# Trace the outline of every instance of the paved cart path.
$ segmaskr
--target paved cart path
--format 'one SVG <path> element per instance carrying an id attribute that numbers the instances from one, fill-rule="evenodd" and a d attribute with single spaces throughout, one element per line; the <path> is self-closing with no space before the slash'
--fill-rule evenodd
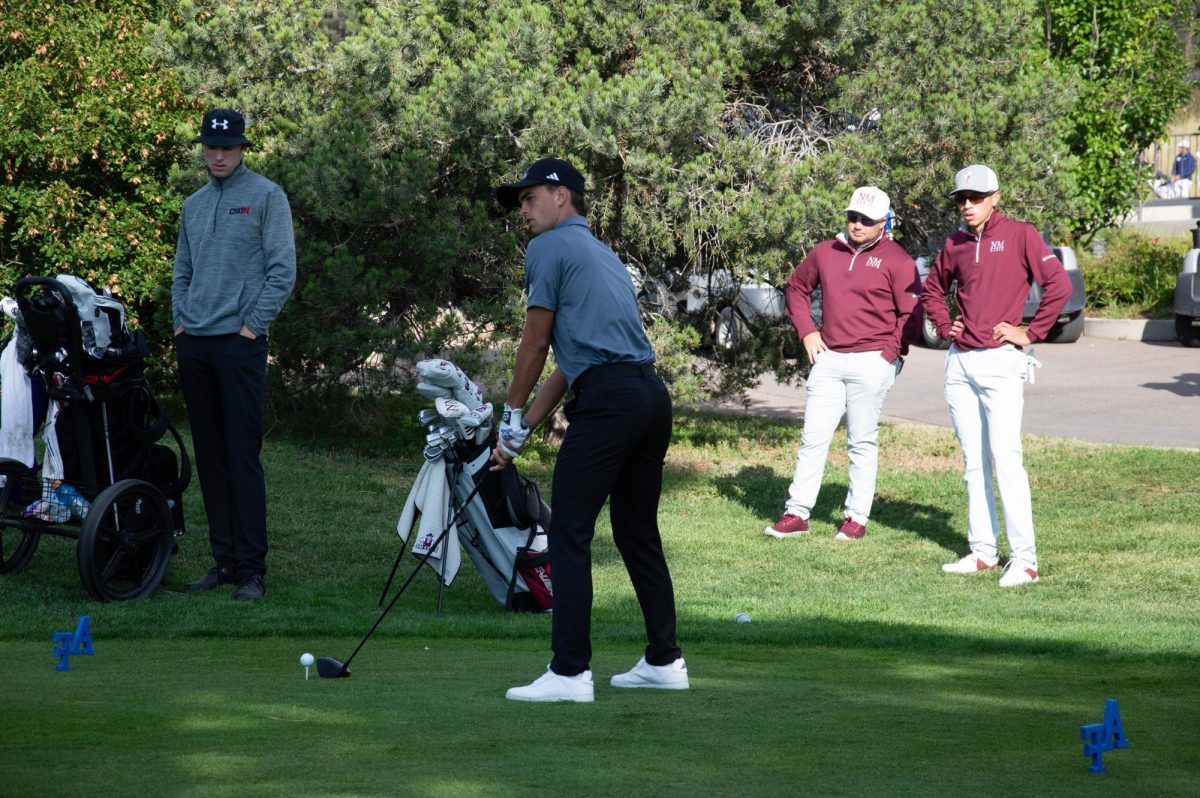
<path id="1" fill-rule="evenodd" d="M 1037 344 L 1036 355 L 1043 367 L 1037 371 L 1035 384 L 1027 386 L 1023 430 L 1028 433 L 1103 443 L 1200 449 L 1200 348 L 1186 349 L 1174 342 L 1151 343 L 1084 336 L 1074 344 Z M 949 417 L 942 393 L 942 370 L 946 352 L 913 347 L 884 407 L 884 420 L 950 426 Z M 779 385 L 769 374 L 750 394 L 749 412 L 796 418 L 803 418 L 804 387 Z M 733 410 L 741 405 L 726 402 L 721 407 Z"/>

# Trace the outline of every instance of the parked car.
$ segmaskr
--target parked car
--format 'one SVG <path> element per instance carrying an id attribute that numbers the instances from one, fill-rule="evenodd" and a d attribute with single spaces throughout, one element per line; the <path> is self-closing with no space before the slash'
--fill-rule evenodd
<path id="1" fill-rule="evenodd" d="M 794 329 L 787 314 L 786 301 L 783 289 L 770 283 L 750 281 L 743 283 L 735 291 L 728 271 L 713 271 L 711 276 L 694 275 L 689 279 L 685 300 L 685 311 L 697 312 L 713 301 L 719 307 L 714 317 L 711 335 L 713 346 L 725 351 L 737 350 L 751 334 L 752 325 L 763 320 L 770 324 L 779 325 L 794 336 Z M 812 296 L 812 317 L 819 327 L 821 320 L 821 297 L 819 288 Z"/>
<path id="2" fill-rule="evenodd" d="M 1079 269 L 1073 249 L 1069 247 L 1051 247 L 1054 254 L 1062 262 L 1072 286 L 1071 294 L 1044 341 L 1052 343 L 1069 343 L 1077 341 L 1082 334 L 1084 326 L 1085 288 L 1082 273 Z M 923 321 L 919 343 L 929 348 L 938 349 L 949 349 L 950 342 L 939 336 L 933 323 L 926 317 Z M 1034 281 L 1023 306 L 1022 322 L 1027 324 L 1034 318 L 1042 297 L 1042 287 Z M 931 269 L 933 258 L 929 255 L 917 259 L 918 270 L 923 284 Z"/>
<path id="3" fill-rule="evenodd" d="M 1200 222 L 1192 232 L 1193 246 L 1185 255 L 1180 273 L 1177 277 L 1173 302 L 1176 337 L 1184 347 L 1200 347 L 1200 277 L 1197 272 L 1200 265 Z"/>

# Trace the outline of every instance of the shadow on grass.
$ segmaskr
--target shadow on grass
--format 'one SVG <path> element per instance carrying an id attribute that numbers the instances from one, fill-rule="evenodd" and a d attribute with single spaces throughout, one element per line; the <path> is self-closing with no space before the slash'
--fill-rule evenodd
<path id="1" fill-rule="evenodd" d="M 897 500 L 882 496 L 877 496 L 873 505 L 872 518 L 893 528 L 911 533 L 950 551 L 965 553 L 967 548 L 965 535 L 957 532 L 950 523 L 952 513 L 944 508 L 905 500 Z"/>
<path id="2" fill-rule="evenodd" d="M 5 707 L 10 757 L 4 781 L 12 795 L 47 794 L 64 781 L 87 783 L 92 794 L 133 795 L 145 792 L 147 761 L 155 762 L 156 794 L 190 796 L 353 794 L 363 796 L 526 796 L 534 783 L 554 783 L 556 794 L 602 796 L 659 794 L 731 796 L 827 795 L 1114 794 L 1187 794 L 1196 769 L 1195 731 L 1187 716 L 1196 692 L 1181 665 L 1154 671 L 1172 687 L 1146 681 L 1148 669 L 1131 665 L 1102 674 L 1073 662 L 1008 656 L 936 657 L 924 652 L 876 656 L 835 646 L 807 651 L 783 648 L 765 654 L 752 644 L 690 648 L 693 689 L 684 694 L 613 690 L 606 674 L 628 666 L 629 651 L 604 651 L 597 657 L 596 702 L 588 705 L 515 705 L 502 699 L 504 688 L 531 675 L 538 662 L 521 648 L 489 637 L 424 648 L 393 640 L 366 655 L 352 679 L 305 681 L 295 663 L 296 640 L 220 641 L 204 648 L 181 640 L 111 647 L 65 681 L 47 668 L 19 670 L 9 687 L 19 699 Z M 1133 747 L 1106 757 L 1108 790 L 1088 773 L 1077 732 L 1080 722 L 1098 720 L 1104 699 L 1118 689 Z M 513 740 L 538 739 L 538 773 L 532 776 L 514 767 Z M 1021 768 L 963 768 L 963 756 L 993 750 L 997 760 L 1021 761 Z M 803 727 L 805 742 L 781 755 L 778 740 L 797 733 Z M 137 732 L 115 736 L 106 730 L 127 727 Z"/>
<path id="3" fill-rule="evenodd" d="M 877 494 L 873 502 L 871 519 L 881 524 L 928 540 L 950 551 L 965 550 L 965 538 L 950 525 L 951 513 L 943 507 L 902 500 L 896 500 Z M 769 521 L 777 518 L 786 502 L 790 481 L 766 466 L 757 465 L 743 468 L 734 474 L 713 479 L 718 492 L 725 499 L 739 504 L 756 515 Z M 817 522 L 826 522 L 837 527 L 843 519 L 844 498 L 848 489 L 844 482 L 830 481 L 822 485 L 819 497 L 809 517 Z"/>
<path id="4" fill-rule="evenodd" d="M 686 604 L 681 604 L 678 622 L 679 641 L 686 657 L 689 644 L 742 643 L 753 646 L 835 648 L 882 652 L 919 653 L 923 655 L 950 655 L 967 659 L 986 659 L 998 656 L 1018 658 L 1044 658 L 1081 662 L 1160 662 L 1187 667 L 1200 667 L 1200 656 L 1190 651 L 1120 651 L 1100 645 L 1043 635 L 1006 636 L 987 633 L 967 634 L 949 631 L 931 625 L 867 620 L 850 620 L 814 614 L 790 616 L 782 619 L 755 617 L 747 624 L 733 622 L 732 614 L 726 621 L 686 613 Z M 642 617 L 635 598 L 609 602 L 603 613 L 604 621 L 593 625 L 593 643 L 598 653 L 622 640 L 644 644 Z"/>

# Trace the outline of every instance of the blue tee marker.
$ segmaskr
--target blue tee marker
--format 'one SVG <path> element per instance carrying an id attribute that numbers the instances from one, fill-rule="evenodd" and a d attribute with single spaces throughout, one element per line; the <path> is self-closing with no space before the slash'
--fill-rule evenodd
<path id="1" fill-rule="evenodd" d="M 54 632 L 52 641 L 57 644 L 53 650 L 54 656 L 60 658 L 55 671 L 66 671 L 70 670 L 68 657 L 72 655 L 94 655 L 94 650 L 91 643 L 90 622 L 89 616 L 80 616 L 75 632 Z"/>
<path id="2" fill-rule="evenodd" d="M 1129 742 L 1124 732 L 1119 712 L 1117 699 L 1108 699 L 1106 704 L 1103 723 L 1082 725 L 1080 731 L 1081 740 L 1084 740 L 1083 755 L 1091 757 L 1090 773 L 1104 773 L 1105 769 L 1101 758 L 1103 753 L 1115 749 L 1122 749 L 1129 746 Z"/>

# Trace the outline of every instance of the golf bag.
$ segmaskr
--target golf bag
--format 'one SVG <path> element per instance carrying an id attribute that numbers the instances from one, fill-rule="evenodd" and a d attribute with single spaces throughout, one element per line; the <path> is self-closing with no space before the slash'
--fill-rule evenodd
<path id="1" fill-rule="evenodd" d="M 42 480 L 58 494 L 65 485 L 90 499 L 101 489 L 126 479 L 142 479 L 160 490 L 168 501 L 176 534 L 184 532 L 182 495 L 190 480 L 191 465 L 180 435 L 168 421 L 143 374 L 148 348 L 143 332 L 127 328 L 122 304 L 110 296 L 98 294 L 82 279 L 69 275 L 34 277 L 19 280 L 14 289 L 18 308 L 17 349 L 32 383 L 43 385 L 49 404 L 43 436 L 46 443 Z M 49 505 L 40 509 L 56 521 L 63 511 L 53 496 L 45 497 Z M 174 447 L 160 442 L 168 432 L 173 437 Z"/>
<path id="2" fill-rule="evenodd" d="M 545 531 L 549 527 L 550 511 L 533 483 L 522 478 L 513 464 L 501 471 L 491 471 L 490 455 L 496 440 L 490 404 L 480 404 L 482 393 L 463 373 L 447 361 L 422 361 L 417 370 L 427 381 L 417 390 L 435 401 L 436 410 L 422 410 L 418 417 L 428 430 L 424 452 L 425 461 L 413 485 L 397 525 L 397 533 L 406 544 L 416 525 L 412 551 L 436 570 L 443 585 L 448 586 L 457 573 L 464 550 L 497 602 L 507 610 L 543 612 L 552 609 L 553 588 Z M 441 395 L 436 388 L 443 388 L 452 395 Z"/>

